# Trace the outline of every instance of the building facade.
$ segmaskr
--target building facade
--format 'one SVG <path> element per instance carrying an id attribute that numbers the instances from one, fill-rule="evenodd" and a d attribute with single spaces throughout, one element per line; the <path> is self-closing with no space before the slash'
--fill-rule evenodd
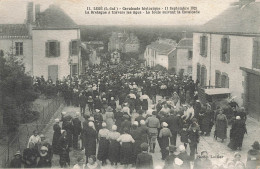
<path id="1" fill-rule="evenodd" d="M 80 48 L 80 31 L 78 25 L 60 8 L 52 5 L 43 12 L 40 11 L 40 5 L 34 5 L 32 1 L 27 4 L 27 16 L 25 24 L 18 24 L 0 25 L 0 52 L 7 56 L 11 53 L 16 56 L 22 58 L 27 72 L 33 76 L 42 76 L 46 79 L 50 78 L 55 82 L 57 78 L 60 79 L 69 75 L 78 75 L 81 67 Z"/>
<path id="2" fill-rule="evenodd" d="M 174 68 L 177 73 L 179 72 L 183 72 L 186 75 L 192 75 L 192 67 L 193 47 L 193 43 L 192 45 L 193 39 L 191 38 L 184 38 L 182 39 L 181 39 L 177 46 L 176 51 L 176 59 Z"/>
<path id="3" fill-rule="evenodd" d="M 256 22 L 251 22 L 251 19 L 260 18 L 257 13 L 260 9 L 260 2 L 251 2 L 243 6 L 239 5 L 231 7 L 222 13 L 222 14 L 205 24 L 202 31 L 193 34 L 193 58 L 192 62 L 193 70 L 192 75 L 194 80 L 199 80 L 201 86 L 204 87 L 229 88 L 232 96 L 236 96 L 236 100 L 240 106 L 245 106 L 247 110 L 252 117 L 260 118 L 260 54 L 259 37 L 260 33 L 259 29 L 260 23 Z M 224 27 L 220 25 L 228 25 Z"/>
<path id="4" fill-rule="evenodd" d="M 170 69 L 174 67 L 174 64 L 177 62 L 174 60 L 174 56 L 176 56 L 176 51 L 175 51 L 177 44 L 174 40 L 170 39 L 158 39 L 157 41 L 153 42 L 149 45 L 146 48 L 145 53 L 144 51 L 145 66 L 152 67 L 157 66 L 155 65 L 160 65 L 166 68 L 166 69 Z"/>
<path id="5" fill-rule="evenodd" d="M 125 33 L 112 32 L 112 34 L 110 38 L 109 37 L 108 50 L 110 52 L 112 52 L 116 50 L 121 51 L 123 53 L 137 53 L 139 50 L 140 45 L 139 40 L 136 36 L 132 33 L 129 34 L 124 32 Z"/>

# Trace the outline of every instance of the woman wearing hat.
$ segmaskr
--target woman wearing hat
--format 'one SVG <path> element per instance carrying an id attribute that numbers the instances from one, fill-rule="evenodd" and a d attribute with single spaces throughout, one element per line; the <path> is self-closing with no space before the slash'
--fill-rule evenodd
<path id="1" fill-rule="evenodd" d="M 120 149 L 121 153 L 120 152 L 121 160 L 121 164 L 124 165 L 125 165 L 126 169 L 132 162 L 132 158 L 131 160 L 132 154 L 132 149 L 133 145 L 132 145 L 135 141 L 129 133 L 129 130 L 126 128 L 124 128 L 124 134 L 123 134 L 117 139 L 118 143 L 119 141 L 121 145 L 121 151 Z"/>
<path id="2" fill-rule="evenodd" d="M 40 149 L 40 154 L 39 152 L 40 156 L 39 161 L 38 160 L 37 168 L 51 168 L 51 159 L 49 155 L 48 157 L 48 148 L 46 146 L 42 146 Z"/>
<path id="3" fill-rule="evenodd" d="M 249 150 L 247 154 L 247 158 L 246 167 L 248 169 L 256 169 L 258 165 L 259 167 L 260 165 L 260 146 L 258 141 L 255 141 L 253 145 L 252 144 L 252 149 Z"/>
<path id="4" fill-rule="evenodd" d="M 59 153 L 60 157 L 60 161 L 59 162 L 61 167 L 64 168 L 62 167 L 66 167 L 70 166 L 70 161 L 69 152 L 68 141 L 67 134 L 66 130 L 61 130 L 61 136 L 59 140 L 60 151 Z"/>
<path id="5" fill-rule="evenodd" d="M 151 155 L 147 153 L 149 152 L 148 151 L 149 145 L 147 143 L 143 143 L 140 145 L 142 152 L 137 155 L 136 162 L 136 169 L 151 169 L 155 168 L 153 166 L 153 159 Z"/>
<path id="6" fill-rule="evenodd" d="M 246 125 L 244 121 L 242 120 L 241 120 L 240 116 L 237 116 L 235 121 L 233 122 L 230 132 L 230 142 L 228 146 L 233 150 L 237 150 L 237 149 L 241 150 L 242 145 L 245 132 L 246 134 L 247 132 Z"/>
<path id="7" fill-rule="evenodd" d="M 59 150 L 60 152 L 58 142 L 61 135 L 61 128 L 59 124 L 60 119 L 59 121 L 58 117 L 56 120 L 55 118 L 55 124 L 53 126 L 54 133 L 53 136 L 52 144 L 53 150 L 53 154 L 59 154 Z"/>
<path id="8" fill-rule="evenodd" d="M 97 158 L 98 160 L 102 161 L 102 165 L 105 165 L 106 163 L 107 158 L 108 160 L 109 143 L 108 137 L 109 131 L 106 127 L 107 127 L 106 123 L 104 121 L 102 124 L 102 129 L 100 129 L 98 134 L 99 144 Z"/>
<path id="9" fill-rule="evenodd" d="M 162 125 L 162 129 L 161 129 L 159 134 L 160 142 L 161 152 L 162 156 L 162 160 L 166 160 L 164 159 L 169 155 L 169 151 L 166 149 L 169 145 L 169 138 L 172 137 L 172 133 L 171 133 L 170 129 L 166 128 L 168 127 L 168 124 L 165 122 L 163 122 Z"/>
<path id="10" fill-rule="evenodd" d="M 133 162 L 133 165 L 135 165 L 136 159 L 138 154 L 142 152 L 141 149 L 140 145 L 143 143 L 142 140 L 142 136 L 140 130 L 137 129 L 139 124 L 137 121 L 134 121 L 132 127 L 132 129 L 130 133 L 133 138 L 136 141 L 133 144 L 133 154 L 132 158 Z"/>
<path id="11" fill-rule="evenodd" d="M 107 125 L 107 129 L 110 130 L 111 130 L 113 125 L 114 125 L 114 115 L 113 110 L 110 106 L 106 109 L 105 116 L 105 121 Z"/>
<path id="12" fill-rule="evenodd" d="M 117 166 L 117 163 L 120 162 L 120 143 L 116 140 L 120 137 L 120 133 L 118 132 L 117 131 L 117 126 L 115 125 L 112 126 L 112 131 L 110 132 L 108 137 L 110 142 L 109 147 L 109 159 L 111 163 L 112 166 L 115 165 Z"/>

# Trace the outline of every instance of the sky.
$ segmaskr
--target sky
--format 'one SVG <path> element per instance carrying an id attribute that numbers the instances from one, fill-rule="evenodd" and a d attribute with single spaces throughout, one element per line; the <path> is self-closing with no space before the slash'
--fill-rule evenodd
<path id="1" fill-rule="evenodd" d="M 82 25 L 200 25 L 205 23 L 219 14 L 229 7 L 231 3 L 238 1 L 239 0 L 0 0 L 0 24 L 4 24 L 23 23 L 26 18 L 26 10 L 27 2 L 34 2 L 34 4 L 41 4 L 41 11 L 44 11 L 50 4 L 54 4 L 60 6 L 77 24 Z M 89 7 L 116 7 L 120 8 L 125 7 L 162 7 L 160 8 L 169 7 L 189 7 L 191 6 L 195 6 L 201 14 L 181 14 L 177 15 L 173 14 L 172 15 L 158 14 L 151 14 L 147 15 L 143 14 L 139 15 L 93 15 L 85 14 L 85 10 Z"/>

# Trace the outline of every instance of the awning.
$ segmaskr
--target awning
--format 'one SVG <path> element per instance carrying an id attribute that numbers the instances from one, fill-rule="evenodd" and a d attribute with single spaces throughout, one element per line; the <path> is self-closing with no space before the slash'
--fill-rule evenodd
<path id="1" fill-rule="evenodd" d="M 223 94 L 227 94 L 231 93 L 229 89 L 230 88 L 215 88 L 211 89 L 205 89 L 205 93 L 208 95 L 212 95 Z"/>

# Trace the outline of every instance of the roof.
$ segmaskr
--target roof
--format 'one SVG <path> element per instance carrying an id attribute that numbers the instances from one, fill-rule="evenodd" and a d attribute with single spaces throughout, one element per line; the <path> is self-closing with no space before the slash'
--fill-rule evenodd
<path id="1" fill-rule="evenodd" d="M 61 8 L 54 5 L 50 5 L 50 7 L 45 10 L 46 11 L 40 13 L 39 17 L 36 21 L 36 28 L 33 29 L 74 29 L 79 28 L 77 24 L 64 12 Z"/>
<path id="2" fill-rule="evenodd" d="M 238 6 L 240 5 L 230 7 L 222 13 L 205 24 L 202 28 L 200 32 L 213 32 L 230 33 L 234 34 L 235 33 L 242 34 L 240 33 L 247 34 L 259 34 L 260 32 L 260 2 L 252 2 L 242 7 Z"/>
<path id="3" fill-rule="evenodd" d="M 193 46 L 193 39 L 191 38 L 183 38 L 185 39 L 181 39 L 178 44 L 177 47 L 180 48 L 192 48 Z"/>
<path id="4" fill-rule="evenodd" d="M 231 93 L 229 89 L 230 88 L 213 88 L 211 89 L 205 89 L 205 93 L 209 95 L 226 94 L 227 94 Z"/>
<path id="5" fill-rule="evenodd" d="M 0 37 L 5 37 L 3 38 L 7 37 L 6 38 L 10 37 L 15 38 L 13 37 L 22 38 L 20 37 L 28 38 L 29 36 L 29 32 L 26 25 L 24 24 L 0 24 Z"/>
<path id="6" fill-rule="evenodd" d="M 157 50 L 155 51 L 159 53 L 157 54 L 168 54 L 168 53 L 176 48 L 176 45 L 174 44 L 170 44 L 157 41 L 156 42 L 152 42 L 151 44 L 146 47 L 151 48 L 155 50 Z"/>

